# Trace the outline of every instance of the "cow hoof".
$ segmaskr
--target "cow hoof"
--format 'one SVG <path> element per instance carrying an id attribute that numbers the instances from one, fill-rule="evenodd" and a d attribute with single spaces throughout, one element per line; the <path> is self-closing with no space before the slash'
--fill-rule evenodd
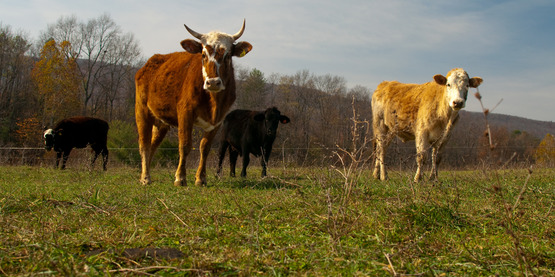
<path id="1" fill-rule="evenodd" d="M 151 184 L 151 180 L 148 178 L 143 178 L 145 179 L 141 179 L 141 181 L 140 181 L 142 185 L 147 185 Z"/>
<path id="2" fill-rule="evenodd" d="M 196 186 L 204 186 L 206 185 L 206 181 L 202 180 L 198 179 L 200 180 L 196 180 L 195 183 Z"/>
<path id="3" fill-rule="evenodd" d="M 186 181 L 187 180 L 178 180 L 174 181 L 174 186 L 187 186 Z"/>

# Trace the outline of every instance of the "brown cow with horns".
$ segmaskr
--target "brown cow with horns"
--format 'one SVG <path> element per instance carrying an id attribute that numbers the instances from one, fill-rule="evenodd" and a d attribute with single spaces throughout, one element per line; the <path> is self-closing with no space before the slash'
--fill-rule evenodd
<path id="1" fill-rule="evenodd" d="M 150 176 L 150 164 L 155 151 L 171 126 L 177 126 L 178 130 L 180 159 L 175 176 L 175 185 L 186 185 L 186 158 L 192 147 L 192 135 L 193 125 L 201 127 L 204 131 L 203 137 L 200 143 L 200 160 L 196 175 L 195 185 L 206 185 L 206 160 L 213 140 L 226 114 L 236 99 L 234 72 L 232 61 L 233 56 L 242 57 L 252 49 L 252 45 L 247 42 L 236 42 L 244 32 L 245 26 L 245 20 L 240 31 L 233 35 L 214 31 L 206 34 L 200 34 L 185 26 L 188 32 L 200 41 L 189 39 L 181 40 L 181 46 L 188 52 L 179 52 L 163 55 L 158 54 L 151 57 L 143 67 L 136 73 L 136 103 L 135 110 L 136 120 L 139 136 L 139 146 L 142 162 L 141 182 L 148 185 L 151 181 Z"/>

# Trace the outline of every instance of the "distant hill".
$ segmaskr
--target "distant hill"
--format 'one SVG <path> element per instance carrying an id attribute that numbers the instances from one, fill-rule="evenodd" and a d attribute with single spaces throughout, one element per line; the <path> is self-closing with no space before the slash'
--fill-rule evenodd
<path id="1" fill-rule="evenodd" d="M 555 122 L 552 122 L 533 120 L 520 117 L 493 113 L 488 115 L 488 121 L 490 124 L 490 126 L 495 126 L 504 127 L 511 132 L 517 130 L 521 131 L 526 132 L 540 139 L 543 139 L 547 133 L 555 135 Z M 484 117 L 483 113 L 475 112 L 461 111 L 461 116 L 467 120 L 483 122 L 484 121 Z"/>

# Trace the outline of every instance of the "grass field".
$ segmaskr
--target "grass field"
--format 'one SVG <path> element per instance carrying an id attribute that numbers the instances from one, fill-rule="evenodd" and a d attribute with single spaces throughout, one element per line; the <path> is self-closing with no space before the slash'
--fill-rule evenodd
<path id="1" fill-rule="evenodd" d="M 0 167 L 0 275 L 113 275 L 117 274 L 174 275 L 218 275 L 401 276 L 405 275 L 442 276 L 555 276 L 555 217 L 553 213 L 555 198 L 555 169 L 488 171 L 454 172 L 440 171 L 440 182 L 411 184 L 412 173 L 391 172 L 389 182 L 371 180 L 368 170 L 344 175 L 332 168 L 314 168 L 269 169 L 270 178 L 258 179 L 260 169 L 252 166 L 246 179 L 225 177 L 217 180 L 211 171 L 208 187 L 173 187 L 174 168 L 156 168 L 153 173 L 153 185 L 139 186 L 139 170 L 130 167 L 111 168 L 106 172 L 81 170 L 74 168 L 62 171 L 41 167 Z M 194 170 L 188 170 L 189 184 L 193 184 Z"/>

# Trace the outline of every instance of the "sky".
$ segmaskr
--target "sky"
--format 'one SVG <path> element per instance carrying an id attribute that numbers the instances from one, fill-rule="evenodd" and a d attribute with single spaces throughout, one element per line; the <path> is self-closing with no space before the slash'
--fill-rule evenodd
<path id="1" fill-rule="evenodd" d="M 217 30 L 232 34 L 236 33 L 246 18 L 246 29 L 240 40 L 249 41 L 254 49 L 243 58 L 235 58 L 234 63 L 246 69 L 258 69 L 268 76 L 272 74 L 293 75 L 302 70 L 318 75 L 329 75 L 345 78 L 348 88 L 363 86 L 373 92 L 377 85 L 384 80 L 396 80 L 406 83 L 423 83 L 432 81 L 435 74 L 446 75 L 450 69 L 460 67 L 465 69 L 471 77 L 478 76 L 485 80 L 479 88 L 484 106 L 491 109 L 500 103 L 493 112 L 545 121 L 555 121 L 555 0 L 473 0 L 461 1 L 439 0 L 286 0 L 273 1 L 253 0 L 204 1 L 174 0 L 102 0 L 90 1 L 68 0 L 0 0 L 0 25 L 10 27 L 12 31 L 25 33 L 33 40 L 63 16 L 76 16 L 82 23 L 107 13 L 125 33 L 132 33 L 140 44 L 145 59 L 155 54 L 182 51 L 179 41 L 191 37 L 186 31 L 183 24 L 201 33 Z M 476 90 L 471 89 L 465 110 L 482 111 L 480 103 L 472 96 Z"/>

